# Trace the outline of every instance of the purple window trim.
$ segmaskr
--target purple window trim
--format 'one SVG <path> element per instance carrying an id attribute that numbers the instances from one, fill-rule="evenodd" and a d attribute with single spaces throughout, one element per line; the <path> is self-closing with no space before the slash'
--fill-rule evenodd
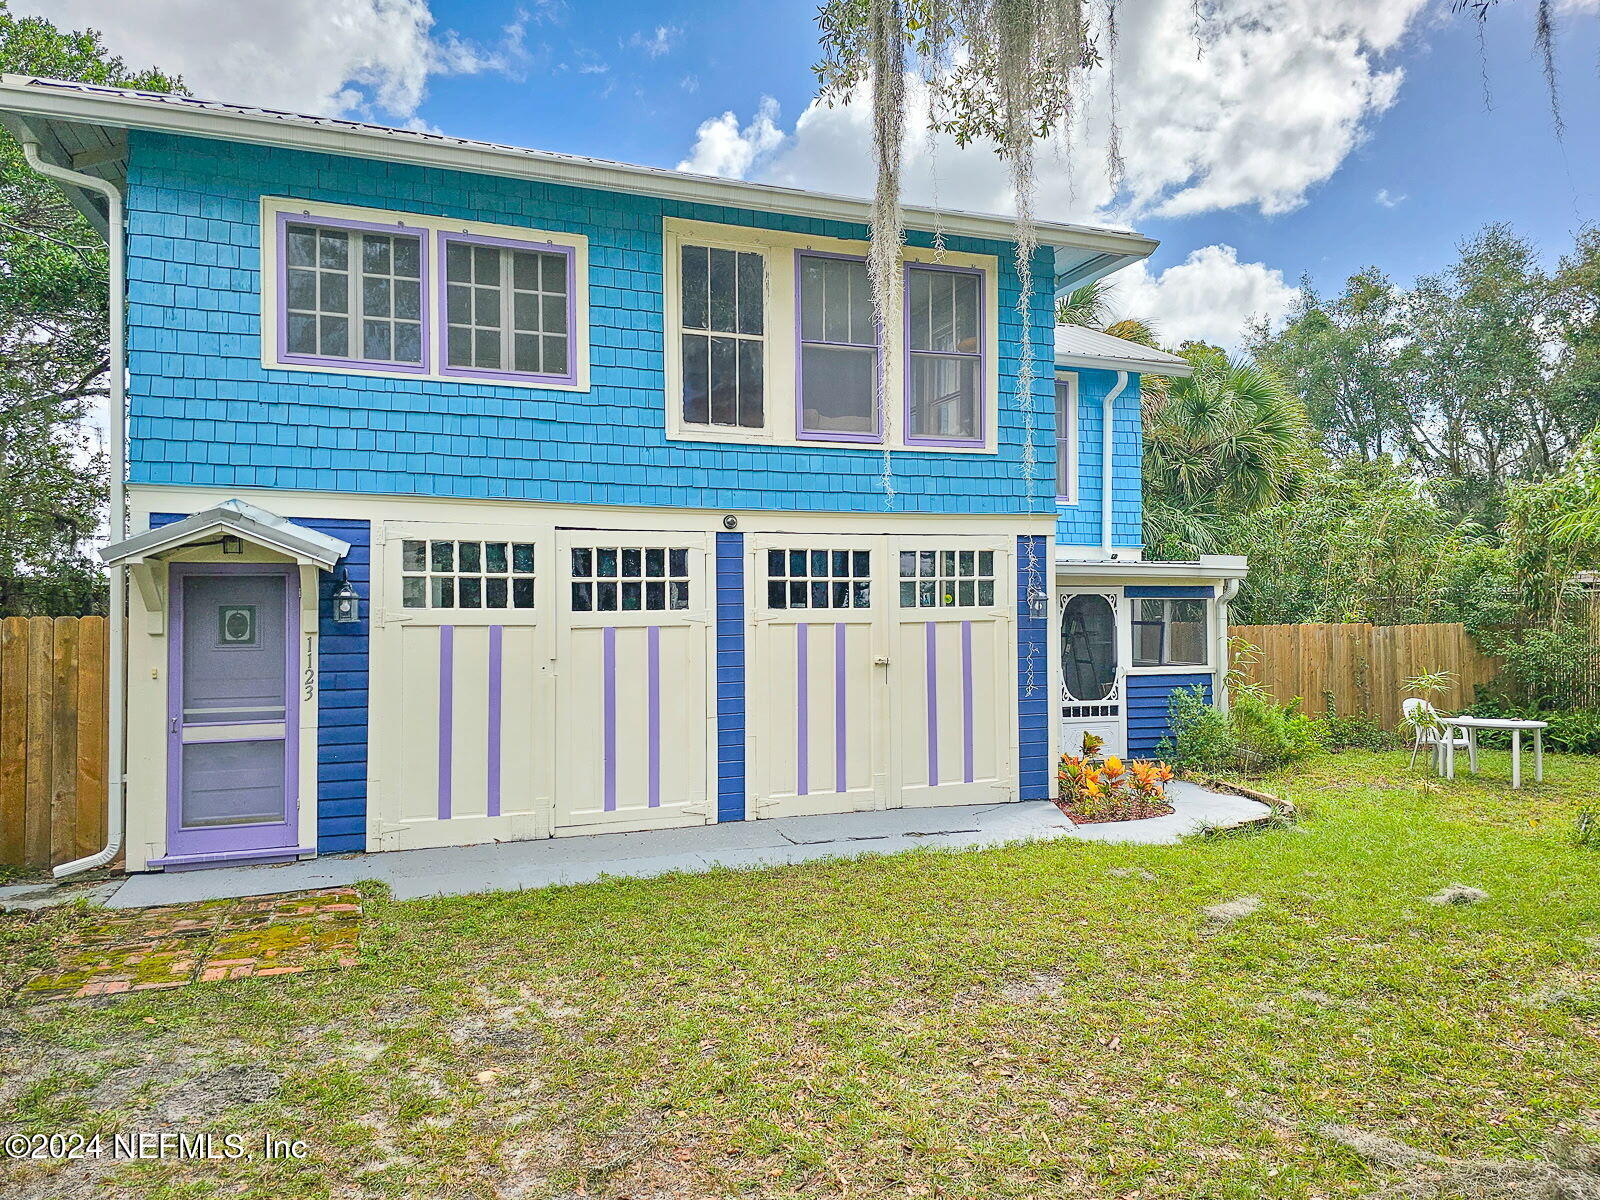
<path id="1" fill-rule="evenodd" d="M 572 246 L 459 232 L 440 231 L 436 237 L 437 283 L 434 299 L 441 344 L 437 374 L 453 378 L 519 381 L 576 387 L 578 379 L 576 296 L 578 281 L 576 277 L 576 248 Z M 451 366 L 448 360 L 448 335 L 446 254 L 451 243 L 482 245 L 563 255 L 566 261 L 567 284 L 566 303 L 568 356 L 569 370 L 561 375 Z"/>
<path id="2" fill-rule="evenodd" d="M 881 328 L 874 350 L 874 362 L 878 383 L 874 397 L 875 433 L 827 432 L 806 430 L 804 423 L 804 350 L 809 345 L 863 348 L 857 343 L 840 343 L 804 339 L 802 332 L 803 299 L 802 294 L 802 260 L 806 258 L 832 259 L 865 263 L 865 257 L 811 250 L 796 250 L 794 258 L 795 268 L 796 404 L 796 440 L 841 442 L 861 444 L 881 444 L 883 440 L 882 369 L 882 345 Z"/>
<path id="3" fill-rule="evenodd" d="M 168 634 L 168 749 L 166 839 L 166 856 L 197 854 L 219 855 L 237 851 L 273 849 L 271 831 L 280 830 L 284 847 L 298 844 L 300 699 L 294 682 L 297 678 L 300 632 L 300 579 L 296 568 L 262 564 L 174 563 L 169 569 L 170 620 Z M 284 736 L 285 813 L 283 820 L 187 828 L 181 825 L 183 723 L 182 716 L 183 654 L 183 582 L 186 577 L 217 574 L 256 574 L 281 576 L 285 582 L 285 697 Z M 192 849 L 177 847 L 174 843 L 195 843 Z M 249 738 L 232 740 L 278 740 Z"/>
<path id="4" fill-rule="evenodd" d="M 984 271 L 974 268 L 907 262 L 904 269 L 903 285 L 904 299 L 903 327 L 905 364 L 903 370 L 904 395 L 903 400 L 904 440 L 907 445 L 926 447 L 984 447 L 986 443 L 986 410 L 988 401 L 985 390 L 987 367 L 987 351 L 985 319 Z M 911 350 L 911 316 L 910 283 L 912 271 L 933 271 L 975 275 L 979 283 L 977 310 L 979 351 L 975 356 L 953 352 L 924 352 Z M 912 364 L 917 355 L 975 358 L 978 364 L 977 379 L 977 436 L 973 438 L 947 437 L 929 435 L 913 436 L 912 431 Z"/>
<path id="5" fill-rule="evenodd" d="M 487 785 L 486 816 L 497 817 L 501 815 L 501 755 L 503 668 L 503 625 L 490 625 L 488 636 Z"/>
<path id="6" fill-rule="evenodd" d="M 277 293 L 273 300 L 276 325 L 276 362 L 281 367 L 307 366 L 368 369 L 410 375 L 428 374 L 430 367 L 430 335 L 428 294 L 429 272 L 429 229 L 400 223 L 386 224 L 279 211 L 277 215 L 276 237 L 277 257 L 276 283 Z M 343 358 L 290 354 L 287 349 L 287 257 L 287 226 L 292 223 L 319 227 L 378 232 L 393 236 L 415 236 L 419 243 L 419 330 L 422 360 L 416 364 L 351 356 Z M 359 270 L 352 258 L 351 277 L 359 283 Z M 353 339 L 362 332 L 351 328 Z"/>
<path id="7" fill-rule="evenodd" d="M 442 624 L 439 628 L 439 690 L 437 801 L 438 820 L 450 820 L 453 814 L 453 749 L 454 729 L 453 708 L 454 686 L 454 626 Z"/>

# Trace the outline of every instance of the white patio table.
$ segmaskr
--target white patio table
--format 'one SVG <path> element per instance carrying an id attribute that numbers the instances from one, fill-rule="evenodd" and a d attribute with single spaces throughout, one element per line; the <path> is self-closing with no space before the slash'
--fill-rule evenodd
<path id="1" fill-rule="evenodd" d="M 1469 761 L 1475 764 L 1478 730 L 1510 730 L 1512 738 L 1512 789 L 1521 789 L 1520 751 L 1522 731 L 1531 731 L 1533 738 L 1535 780 L 1542 783 L 1543 774 L 1542 731 L 1548 726 L 1545 721 L 1502 718 L 1482 718 L 1466 716 L 1442 716 L 1438 719 L 1443 725 L 1465 730 L 1469 744 Z M 1444 777 L 1453 780 L 1455 776 L 1455 749 L 1453 740 L 1446 738 L 1444 748 Z"/>

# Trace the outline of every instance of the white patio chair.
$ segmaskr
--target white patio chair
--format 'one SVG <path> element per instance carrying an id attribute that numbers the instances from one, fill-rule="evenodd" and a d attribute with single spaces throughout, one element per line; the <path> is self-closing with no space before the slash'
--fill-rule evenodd
<path id="1" fill-rule="evenodd" d="M 1436 768 L 1442 772 L 1445 748 L 1450 745 L 1468 750 L 1470 770 L 1476 772 L 1476 745 L 1466 730 L 1444 725 L 1437 710 L 1426 700 L 1412 697 L 1402 701 L 1402 721 L 1414 730 L 1413 746 L 1410 764 L 1414 766 L 1417 756 L 1425 746 L 1429 748 L 1434 758 Z"/>

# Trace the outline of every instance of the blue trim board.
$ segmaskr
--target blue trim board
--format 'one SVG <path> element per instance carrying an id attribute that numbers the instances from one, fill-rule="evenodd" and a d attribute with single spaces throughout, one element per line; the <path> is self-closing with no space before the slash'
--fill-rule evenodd
<path id="1" fill-rule="evenodd" d="M 1125 587 L 1124 594 L 1129 598 L 1211 599 L 1214 595 L 1214 588 L 1210 586 L 1166 586 L 1141 585 Z"/>
<path id="2" fill-rule="evenodd" d="M 717 533 L 715 558 L 717 721 L 717 807 L 719 823 L 746 819 L 746 758 L 744 567 L 744 536 L 739 533 Z"/>
<path id="3" fill-rule="evenodd" d="M 1019 744 L 1018 748 L 1019 798 L 1024 799 L 1048 799 L 1050 794 L 1051 765 L 1049 761 L 1050 674 L 1049 617 L 1031 616 L 1028 601 L 1030 582 L 1049 590 L 1053 568 L 1049 538 L 1039 535 L 1024 535 L 1017 538 L 1017 611 Z M 1030 551 L 1036 578 L 1030 579 Z"/>
<path id="4" fill-rule="evenodd" d="M 370 634 L 370 523 L 364 520 L 295 518 L 297 523 L 349 543 L 351 551 L 330 571 L 321 573 L 319 583 L 317 810 L 317 848 L 319 855 L 365 851 L 367 820 L 369 657 Z M 331 595 L 340 578 L 346 574 L 360 596 L 360 621 L 342 625 L 331 620 Z M 186 514 L 161 513 L 150 516 L 150 528 L 159 528 L 183 518 Z"/>
<path id="5" fill-rule="evenodd" d="M 1126 677 L 1127 693 L 1127 734 L 1129 755 L 1141 758 L 1157 757 L 1161 743 L 1171 735 L 1169 703 L 1172 693 L 1182 688 L 1202 687 L 1208 704 L 1214 700 L 1213 677 L 1210 673 L 1187 674 L 1130 675 Z"/>

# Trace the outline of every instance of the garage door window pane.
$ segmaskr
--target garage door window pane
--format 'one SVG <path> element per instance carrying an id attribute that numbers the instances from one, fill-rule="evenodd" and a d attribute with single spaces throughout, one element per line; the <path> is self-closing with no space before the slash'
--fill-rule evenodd
<path id="1" fill-rule="evenodd" d="M 570 558 L 571 569 L 570 594 L 573 612 L 606 611 L 656 611 L 681 610 L 689 608 L 689 552 L 687 548 L 625 547 L 573 547 Z"/>
<path id="2" fill-rule="evenodd" d="M 401 587 L 403 608 L 481 609 L 534 608 L 534 543 L 405 539 L 401 548 Z"/>
<path id="3" fill-rule="evenodd" d="M 770 609 L 841 609 L 870 607 L 870 551 L 815 550 L 770 550 L 767 557 L 767 604 Z"/>

